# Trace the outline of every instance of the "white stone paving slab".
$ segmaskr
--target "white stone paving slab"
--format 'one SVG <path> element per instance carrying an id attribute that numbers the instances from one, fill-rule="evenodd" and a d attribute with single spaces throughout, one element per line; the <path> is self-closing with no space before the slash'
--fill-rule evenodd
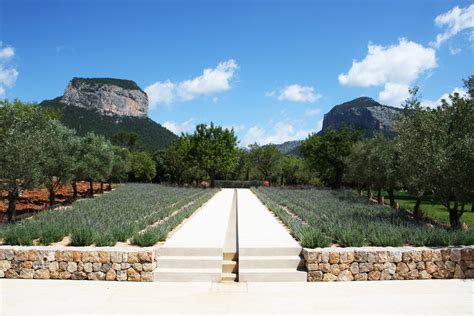
<path id="1" fill-rule="evenodd" d="M 224 244 L 231 208 L 233 193 L 233 189 L 223 189 L 211 198 L 203 208 L 177 231 L 170 239 L 166 241 L 162 247 L 163 252 L 167 248 L 196 248 L 209 249 L 218 248 L 222 250 Z"/>

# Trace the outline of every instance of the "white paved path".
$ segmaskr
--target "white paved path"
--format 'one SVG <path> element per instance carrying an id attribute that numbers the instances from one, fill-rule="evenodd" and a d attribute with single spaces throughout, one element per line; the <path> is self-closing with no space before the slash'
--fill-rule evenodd
<path id="1" fill-rule="evenodd" d="M 219 249 L 219 255 L 222 255 L 222 251 L 224 244 L 231 208 L 232 199 L 234 191 L 233 189 L 223 189 L 211 198 L 204 207 L 179 229 L 170 239 L 166 241 L 160 250 L 166 251 L 167 248 L 184 248 Z"/>
<path id="2" fill-rule="evenodd" d="M 238 205 L 238 237 L 240 250 L 244 249 L 287 248 L 297 248 L 301 250 L 300 246 L 287 231 L 253 193 L 248 189 L 237 189 Z"/>
<path id="3" fill-rule="evenodd" d="M 473 315 L 473 280 L 434 280 L 310 283 L 239 283 L 231 284 L 209 283 L 148 283 L 56 280 L 22 280 L 0 279 L 0 315 L 101 315 L 176 314 L 190 313 L 203 315 L 216 314 L 306 314 L 315 315 L 319 314 L 398 315 Z"/>

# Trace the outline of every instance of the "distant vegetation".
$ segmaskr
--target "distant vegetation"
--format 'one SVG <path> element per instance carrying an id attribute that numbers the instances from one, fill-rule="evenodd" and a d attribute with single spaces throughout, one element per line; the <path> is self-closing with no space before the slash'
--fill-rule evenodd
<path id="1" fill-rule="evenodd" d="M 56 112 L 61 122 L 66 126 L 76 131 L 78 135 L 83 136 L 90 132 L 94 132 L 95 134 L 102 135 L 108 139 L 112 139 L 115 134 L 123 131 L 137 134 L 145 148 L 151 151 L 164 148 L 177 139 L 177 136 L 159 124 L 147 117 L 137 117 L 113 115 L 105 115 L 95 110 L 66 105 L 60 102 L 58 98 L 52 100 L 44 101 L 39 105 Z"/>
<path id="2" fill-rule="evenodd" d="M 110 78 L 82 78 L 74 77 L 71 81 L 72 86 L 77 88 L 81 83 L 92 84 L 110 85 L 114 85 L 120 87 L 124 89 L 133 90 L 138 90 L 142 91 L 140 87 L 133 81 L 129 80 Z"/>

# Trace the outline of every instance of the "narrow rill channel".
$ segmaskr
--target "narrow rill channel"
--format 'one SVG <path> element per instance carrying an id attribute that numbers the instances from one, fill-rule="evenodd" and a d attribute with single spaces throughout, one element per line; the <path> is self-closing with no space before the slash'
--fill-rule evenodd
<path id="1" fill-rule="evenodd" d="M 238 224 L 237 216 L 238 218 L 237 190 L 234 190 L 230 214 L 224 246 L 223 250 L 222 273 L 222 282 L 238 282 L 238 231 L 237 222 Z"/>

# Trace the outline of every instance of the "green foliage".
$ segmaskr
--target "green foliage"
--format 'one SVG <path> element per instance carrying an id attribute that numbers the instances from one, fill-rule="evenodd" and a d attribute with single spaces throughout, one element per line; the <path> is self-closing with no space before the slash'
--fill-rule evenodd
<path id="1" fill-rule="evenodd" d="M 112 245 L 117 241 L 124 242 L 148 226 L 166 218 L 178 210 L 182 211 L 192 206 L 196 209 L 217 191 L 189 188 L 168 187 L 152 184 L 128 184 L 118 188 L 114 191 L 96 198 L 77 201 L 70 208 L 59 211 L 52 210 L 44 211 L 16 225 L 6 225 L 0 229 L 0 237 L 4 239 L 4 244 L 19 245 L 29 245 L 39 238 L 39 243 L 45 245 L 62 240 L 66 235 L 71 237 L 71 245 L 80 246 L 88 246 L 94 244 L 98 246 Z"/>
<path id="2" fill-rule="evenodd" d="M 312 169 L 316 171 L 322 180 L 328 185 L 334 188 L 340 188 L 342 183 L 343 176 L 346 171 L 346 157 L 350 154 L 353 143 L 360 139 L 361 135 L 359 131 L 346 128 L 336 130 L 329 130 L 322 134 L 314 134 L 310 136 L 302 143 L 301 150 L 302 155 Z"/>
<path id="3" fill-rule="evenodd" d="M 276 176 L 279 172 L 279 162 L 282 157 L 282 155 L 275 145 L 271 145 L 261 146 L 254 144 L 249 146 L 250 150 L 250 160 L 253 165 L 257 168 L 262 175 L 264 180 L 272 181 L 272 177 Z"/>
<path id="4" fill-rule="evenodd" d="M 130 152 L 125 148 L 114 146 L 112 147 L 113 154 L 112 167 L 110 175 L 110 180 L 117 181 L 126 181 L 131 168 L 130 159 Z"/>
<path id="5" fill-rule="evenodd" d="M 151 182 L 156 175 L 156 170 L 155 163 L 152 158 L 151 155 L 146 152 L 134 152 L 130 154 L 130 164 L 131 166 L 130 171 L 132 178 L 136 181 L 140 181 Z"/>
<path id="6" fill-rule="evenodd" d="M 396 212 L 384 206 L 370 204 L 351 191 L 337 191 L 309 189 L 304 190 L 269 188 L 262 188 L 252 189 L 258 196 L 291 230 L 297 239 L 304 242 L 303 246 L 314 244 L 317 246 L 329 244 L 323 241 L 329 239 L 330 243 L 345 247 L 358 246 L 400 246 L 409 244 L 415 246 L 436 246 L 469 245 L 474 243 L 474 230 L 459 231 L 446 229 L 439 227 L 430 227 L 422 223 L 416 222 L 402 212 Z M 297 219 L 290 217 L 284 208 L 297 216 Z"/>
<path id="7" fill-rule="evenodd" d="M 280 161 L 280 165 L 281 175 L 282 179 L 281 184 L 289 185 L 304 184 L 309 184 L 311 181 L 311 173 L 306 164 L 304 160 L 298 157 L 292 156 L 284 156 Z"/>
<path id="8" fill-rule="evenodd" d="M 112 135 L 112 139 L 111 140 L 112 144 L 128 149 L 130 151 L 140 151 L 144 150 L 145 147 L 143 143 L 138 134 L 134 132 L 122 131 L 118 131 Z"/>
<path id="9" fill-rule="evenodd" d="M 79 180 L 98 181 L 105 181 L 109 179 L 112 171 L 114 155 L 113 148 L 109 141 L 108 141 L 102 136 L 89 133 L 82 139 L 78 149 L 77 157 L 78 159 L 75 165 L 74 174 L 74 178 Z"/>
<path id="10" fill-rule="evenodd" d="M 331 239 L 326 236 L 319 230 L 307 225 L 301 226 L 301 229 L 296 233 L 303 247 L 310 248 L 327 247 L 331 245 Z"/>
<path id="11" fill-rule="evenodd" d="M 212 122 L 209 126 L 203 124 L 197 125 L 194 133 L 190 135 L 182 135 L 186 138 L 189 138 L 191 147 L 190 152 L 190 157 L 192 157 L 196 165 L 201 169 L 206 171 L 211 179 L 211 187 L 214 187 L 216 174 L 230 172 L 235 168 L 239 158 L 239 153 L 237 147 L 237 138 L 233 130 L 224 129 L 219 126 L 215 126 Z"/>
<path id="12" fill-rule="evenodd" d="M 114 85 L 120 87 L 124 89 L 133 90 L 138 90 L 142 91 L 138 85 L 133 81 L 129 80 L 110 78 L 84 78 L 74 77 L 71 81 L 72 86 L 77 88 L 80 84 L 85 84 L 89 85 L 93 84 L 100 85 Z"/>
<path id="13" fill-rule="evenodd" d="M 60 121 L 66 126 L 75 130 L 79 136 L 84 136 L 88 133 L 92 132 L 99 135 L 102 135 L 108 139 L 112 139 L 115 134 L 124 131 L 139 135 L 141 141 L 148 150 L 153 151 L 164 148 L 178 138 L 177 136 L 159 124 L 147 117 L 117 116 L 119 115 L 105 115 L 95 110 L 66 105 L 60 102 L 60 97 L 52 100 L 43 101 L 40 106 L 46 110 L 60 112 Z"/>

